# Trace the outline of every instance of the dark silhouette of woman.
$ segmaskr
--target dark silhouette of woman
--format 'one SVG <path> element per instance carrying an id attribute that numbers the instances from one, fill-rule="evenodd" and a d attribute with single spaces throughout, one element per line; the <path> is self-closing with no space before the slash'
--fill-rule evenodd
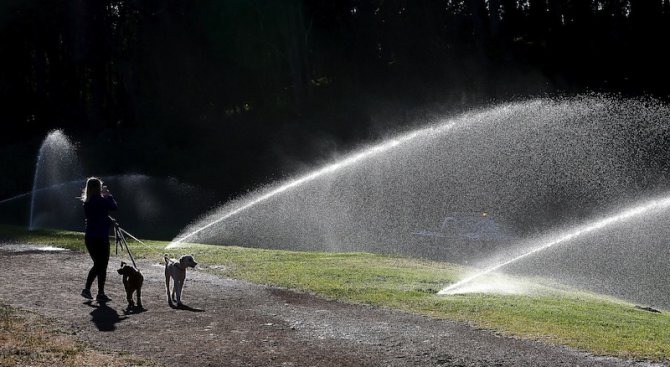
<path id="1" fill-rule="evenodd" d="M 96 298 L 97 302 L 107 302 L 111 300 L 104 292 L 107 268 L 110 254 L 109 229 L 112 221 L 109 217 L 109 211 L 118 209 L 116 202 L 107 188 L 98 177 L 89 177 L 87 181 L 81 197 L 83 204 L 85 215 L 85 245 L 93 261 L 93 265 L 88 274 L 85 286 L 81 293 L 84 298 L 91 299 L 93 298 L 90 291 L 93 281 L 97 276 L 98 284 L 98 292 Z"/>

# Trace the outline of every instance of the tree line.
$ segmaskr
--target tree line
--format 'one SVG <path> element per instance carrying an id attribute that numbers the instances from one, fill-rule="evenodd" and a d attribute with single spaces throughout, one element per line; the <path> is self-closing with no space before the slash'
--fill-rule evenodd
<path id="1" fill-rule="evenodd" d="M 25 156 L 25 162 L 5 163 L 3 169 L 12 169 L 24 179 L 0 181 L 0 188 L 13 192 L 29 178 L 29 158 L 19 141 L 38 142 L 50 128 L 63 128 L 81 141 L 103 142 L 83 152 L 105 172 L 140 171 L 151 174 L 182 177 L 233 194 L 299 169 L 301 164 L 418 121 L 430 110 L 451 111 L 497 100 L 556 92 L 604 91 L 628 94 L 652 94 L 666 99 L 670 92 L 670 59 L 664 49 L 670 34 L 670 0 L 228 0 L 4 0 L 0 5 L 0 98 L 4 130 L 1 153 Z"/>

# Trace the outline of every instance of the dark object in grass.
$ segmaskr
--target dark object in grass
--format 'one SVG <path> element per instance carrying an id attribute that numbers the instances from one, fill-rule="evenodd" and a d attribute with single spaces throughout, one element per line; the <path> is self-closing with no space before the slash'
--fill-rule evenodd
<path id="1" fill-rule="evenodd" d="M 637 309 L 646 311 L 654 313 L 660 313 L 662 312 L 658 310 L 651 307 L 645 307 L 637 305 L 633 306 Z"/>

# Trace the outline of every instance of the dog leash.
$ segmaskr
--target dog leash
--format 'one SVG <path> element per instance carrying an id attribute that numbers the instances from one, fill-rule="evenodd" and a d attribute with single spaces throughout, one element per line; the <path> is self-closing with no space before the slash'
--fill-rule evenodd
<path id="1" fill-rule="evenodd" d="M 122 229 L 118 223 L 113 217 L 109 216 L 109 217 L 112 222 L 114 226 L 114 231 L 116 248 L 115 246 L 116 255 L 118 256 L 118 249 L 120 245 L 122 252 L 125 245 L 125 250 L 126 250 L 135 269 L 138 269 L 133 256 L 129 249 L 128 244 L 125 238 L 124 233 L 128 235 L 137 241 L 145 245 L 141 241 L 126 231 Z"/>

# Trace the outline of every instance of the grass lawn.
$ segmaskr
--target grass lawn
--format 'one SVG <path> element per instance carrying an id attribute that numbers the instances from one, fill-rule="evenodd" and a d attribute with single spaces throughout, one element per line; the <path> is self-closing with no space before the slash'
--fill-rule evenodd
<path id="1" fill-rule="evenodd" d="M 522 280 L 533 292 L 523 295 L 474 293 L 465 295 L 441 296 L 435 293 L 445 286 L 459 280 L 467 269 L 454 264 L 416 259 L 363 253 L 340 253 L 302 252 L 193 244 L 186 244 L 184 248 L 165 250 L 167 242 L 145 241 L 146 246 L 130 240 L 131 250 L 136 257 L 161 261 L 164 253 L 170 253 L 174 257 L 183 253 L 194 254 L 202 270 L 233 278 L 242 279 L 256 283 L 274 285 L 312 293 L 340 301 L 369 304 L 398 309 L 439 318 L 465 321 L 482 328 L 490 328 L 506 334 L 570 346 L 597 354 L 658 361 L 670 361 L 670 313 L 653 313 L 636 309 L 630 303 L 591 293 L 533 284 L 531 280 Z M 0 226 L 0 238 L 21 243 L 46 244 L 84 251 L 82 233 L 48 230 L 30 232 L 16 227 Z"/>

